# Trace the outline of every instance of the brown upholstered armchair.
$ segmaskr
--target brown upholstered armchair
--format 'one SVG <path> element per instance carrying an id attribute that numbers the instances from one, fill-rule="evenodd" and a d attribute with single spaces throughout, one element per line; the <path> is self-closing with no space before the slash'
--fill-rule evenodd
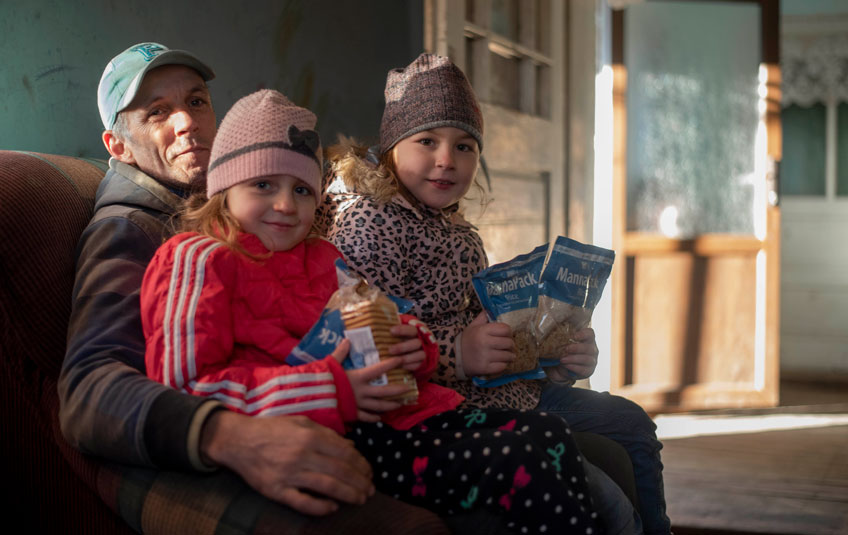
<path id="1" fill-rule="evenodd" d="M 127 526 L 103 504 L 94 490 L 101 475 L 101 467 L 69 446 L 62 439 L 57 419 L 58 405 L 56 383 L 64 353 L 71 292 L 74 279 L 74 252 L 78 237 L 91 216 L 95 191 L 104 173 L 104 164 L 66 157 L 1 151 L 0 156 L 0 211 L 2 279 L 0 286 L 0 321 L 2 337 L 0 404 L 2 427 L 0 450 L 5 463 L 4 477 L 11 492 L 12 510 L 38 511 L 29 518 L 38 527 L 50 532 L 69 531 L 131 532 Z"/>
<path id="2" fill-rule="evenodd" d="M 320 520 L 306 518 L 260 497 L 229 471 L 208 475 L 173 473 L 112 464 L 83 455 L 65 442 L 59 430 L 57 380 L 65 350 L 66 332 L 70 309 L 76 243 L 92 214 L 96 189 L 107 168 L 104 161 L 25 152 L 0 151 L 0 260 L 2 264 L 0 288 L 0 455 L 4 463 L 4 482 L 10 493 L 12 510 L 35 511 L 27 525 L 33 532 L 92 533 L 188 533 L 211 533 L 217 529 L 235 533 L 447 533 L 446 523 L 431 513 L 378 495 L 362 508 L 344 507 L 339 513 Z M 632 468 L 622 448 L 600 437 L 587 436 L 580 440 L 584 453 L 603 468 L 632 496 Z M 447 520 L 454 531 L 499 532 L 497 521 L 489 515 L 468 515 Z M 211 504 L 222 499 L 229 500 L 224 512 Z"/>

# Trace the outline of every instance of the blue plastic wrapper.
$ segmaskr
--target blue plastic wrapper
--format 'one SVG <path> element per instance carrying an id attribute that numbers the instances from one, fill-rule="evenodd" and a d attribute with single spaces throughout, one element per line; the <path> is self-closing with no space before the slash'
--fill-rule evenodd
<path id="1" fill-rule="evenodd" d="M 476 292 L 490 320 L 506 323 L 512 328 L 515 347 L 516 358 L 501 374 L 473 378 L 474 385 L 485 387 L 495 387 L 519 379 L 540 379 L 545 377 L 544 371 L 540 367 L 532 328 L 538 297 L 539 281 L 548 246 L 546 243 L 538 247 L 528 254 L 520 255 L 509 261 L 490 267 L 473 276 L 472 282 Z"/>
<path id="2" fill-rule="evenodd" d="M 560 236 L 556 240 L 549 259 L 540 278 L 539 295 L 533 328 L 534 336 L 538 345 L 538 355 L 542 366 L 558 366 L 560 357 L 564 355 L 563 349 L 572 339 L 573 334 L 579 330 L 589 326 L 594 308 L 600 299 L 614 263 L 615 251 L 583 243 Z M 564 368 L 557 370 L 547 370 L 551 379 L 563 381 L 569 378 L 562 376 L 571 372 Z"/>
<path id="3" fill-rule="evenodd" d="M 295 366 L 323 359 L 332 353 L 344 338 L 345 326 L 339 309 L 326 306 L 318 320 L 286 358 L 286 363 Z M 348 267 L 340 258 L 335 261 L 340 290 L 362 283 L 361 278 Z M 364 355 L 352 349 L 350 355 L 342 364 L 347 369 L 365 367 Z M 396 304 L 400 313 L 404 313 L 411 309 L 413 302 L 392 296 L 386 296 Z"/>

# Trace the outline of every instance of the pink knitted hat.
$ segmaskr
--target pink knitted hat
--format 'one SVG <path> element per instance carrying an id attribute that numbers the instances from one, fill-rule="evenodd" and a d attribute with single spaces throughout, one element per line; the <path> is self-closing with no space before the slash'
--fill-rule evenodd
<path id="1" fill-rule="evenodd" d="M 314 131 L 316 116 L 308 110 L 297 106 L 277 91 L 265 89 L 246 96 L 237 101 L 222 120 L 213 144 L 207 176 L 207 198 L 234 185 L 257 177 L 282 174 L 294 176 L 304 181 L 314 190 L 316 203 L 320 200 L 321 189 L 322 155 L 319 135 Z"/>

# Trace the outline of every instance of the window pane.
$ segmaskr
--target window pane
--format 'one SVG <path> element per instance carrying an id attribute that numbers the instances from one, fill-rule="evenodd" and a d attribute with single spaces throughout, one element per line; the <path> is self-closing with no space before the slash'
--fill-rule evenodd
<path id="1" fill-rule="evenodd" d="M 671 237 L 686 238 L 712 232 L 746 234 L 754 231 L 754 187 L 755 139 L 758 123 L 758 72 L 760 56 L 760 12 L 757 4 L 664 2 L 632 4 L 625 12 L 625 62 L 628 73 L 627 100 L 627 198 L 628 230 L 662 233 Z"/>
<path id="2" fill-rule="evenodd" d="M 836 192 L 837 196 L 848 196 L 848 103 L 841 103 L 838 105 L 837 126 L 838 137 L 837 146 L 837 185 Z"/>
<path id="3" fill-rule="evenodd" d="M 465 5 L 465 19 L 470 22 L 477 23 L 475 15 L 475 0 L 466 0 Z"/>
<path id="4" fill-rule="evenodd" d="M 783 133 L 783 156 L 780 172 L 780 190 L 783 195 L 806 195 L 825 196 L 825 161 L 826 107 L 820 103 L 808 108 L 792 105 L 783 109 L 781 114 Z"/>
<path id="5" fill-rule="evenodd" d="M 492 31 L 516 42 L 519 40 L 518 9 L 518 0 L 491 0 L 491 18 L 490 27 Z"/>
<path id="6" fill-rule="evenodd" d="M 546 55 L 550 55 L 551 47 L 550 48 L 551 8 L 550 0 L 538 0 L 537 18 L 536 25 L 536 49 L 540 52 Z M 563 31 L 559 27 L 557 31 Z"/>
<path id="7" fill-rule="evenodd" d="M 519 70 L 520 60 L 513 58 L 506 58 L 498 54 L 490 53 L 491 63 L 489 95 L 491 103 L 514 109 L 519 109 L 520 105 L 519 95 L 520 93 L 520 75 Z"/>
<path id="8" fill-rule="evenodd" d="M 465 67 L 463 70 L 469 81 L 473 83 L 475 74 L 474 71 L 474 47 L 475 39 L 468 37 L 464 37 L 465 55 Z"/>
<path id="9" fill-rule="evenodd" d="M 535 67 L 536 73 L 536 114 L 544 118 L 550 119 L 551 115 L 550 74 L 550 67 L 543 65 L 539 65 Z"/>

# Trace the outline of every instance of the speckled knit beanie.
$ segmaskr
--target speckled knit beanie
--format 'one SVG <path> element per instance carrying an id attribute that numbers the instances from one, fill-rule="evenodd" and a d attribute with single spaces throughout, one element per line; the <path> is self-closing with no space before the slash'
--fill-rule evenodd
<path id="1" fill-rule="evenodd" d="M 476 97 L 470 84 L 463 72 L 447 58 L 431 54 L 422 54 L 406 68 L 394 69 L 388 72 L 385 93 L 386 102 L 380 129 L 380 143 L 381 153 L 385 153 L 401 140 L 421 131 L 446 126 L 460 128 L 473 136 L 482 152 L 483 119 Z"/>
<path id="2" fill-rule="evenodd" d="M 222 120 L 213 144 L 207 176 L 207 198 L 234 185 L 257 177 L 281 174 L 291 175 L 299 178 L 313 188 L 317 204 L 321 193 L 322 156 L 319 136 L 314 130 L 316 118 L 313 113 L 294 104 L 279 92 L 265 89 L 255 92 L 237 101 Z"/>

